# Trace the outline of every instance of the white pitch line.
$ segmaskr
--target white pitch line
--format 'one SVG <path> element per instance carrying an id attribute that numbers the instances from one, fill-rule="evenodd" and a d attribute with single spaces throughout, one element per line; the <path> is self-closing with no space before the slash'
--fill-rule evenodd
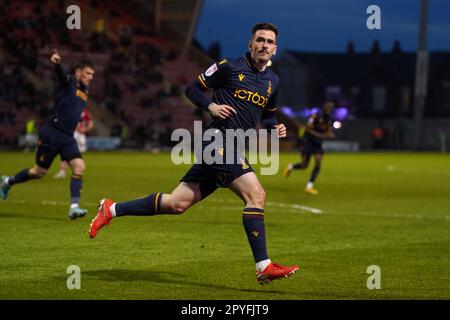
<path id="1" fill-rule="evenodd" d="M 290 209 L 292 209 L 296 211 L 305 211 L 310 212 L 314 214 L 320 214 L 324 212 L 321 209 L 305 206 L 297 204 L 290 204 L 274 202 L 266 202 L 267 207 L 268 206 L 272 206 Z M 217 202 L 238 203 L 238 201 L 231 199 L 215 198 L 213 198 L 207 201 L 210 201 Z"/>
<path id="2" fill-rule="evenodd" d="M 307 206 L 305 206 L 297 204 L 288 204 L 273 202 L 267 202 L 266 204 L 270 206 L 275 206 L 285 208 L 293 209 L 297 209 L 310 212 L 314 214 L 320 214 L 324 212 L 320 209 Z"/>

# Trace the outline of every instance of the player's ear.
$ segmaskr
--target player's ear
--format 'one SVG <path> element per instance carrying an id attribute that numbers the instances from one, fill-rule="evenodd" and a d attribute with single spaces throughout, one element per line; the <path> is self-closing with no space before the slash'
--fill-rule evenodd
<path id="1" fill-rule="evenodd" d="M 273 56 L 275 56 L 277 51 L 277 46 L 275 46 L 275 48 L 273 52 Z"/>
<path id="2" fill-rule="evenodd" d="M 248 44 L 248 50 L 251 51 L 252 49 L 252 41 L 250 40 Z"/>

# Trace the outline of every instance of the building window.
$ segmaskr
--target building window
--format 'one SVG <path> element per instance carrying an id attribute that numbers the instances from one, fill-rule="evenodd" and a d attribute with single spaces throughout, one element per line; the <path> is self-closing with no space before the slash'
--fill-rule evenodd
<path id="1" fill-rule="evenodd" d="M 376 86 L 372 88 L 373 106 L 373 110 L 374 112 L 378 112 L 380 113 L 385 111 L 386 97 L 386 88 L 383 86 Z"/>

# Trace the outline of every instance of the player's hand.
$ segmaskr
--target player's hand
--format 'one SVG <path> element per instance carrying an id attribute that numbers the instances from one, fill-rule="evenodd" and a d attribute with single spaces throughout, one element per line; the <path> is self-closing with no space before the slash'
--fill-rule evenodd
<path id="1" fill-rule="evenodd" d="M 335 137 L 335 133 L 332 131 L 328 131 L 324 134 L 324 138 L 327 139 L 334 139 Z"/>
<path id="2" fill-rule="evenodd" d="M 278 134 L 279 138 L 285 138 L 287 134 L 287 130 L 284 124 L 278 124 L 274 126 L 278 130 Z"/>
<path id="3" fill-rule="evenodd" d="M 223 119 L 225 119 L 232 115 L 233 113 L 236 114 L 237 112 L 233 107 L 226 105 L 218 105 L 214 103 L 211 103 L 208 107 L 209 112 L 210 112 L 213 117 L 217 117 Z"/>
<path id="4" fill-rule="evenodd" d="M 53 53 L 50 59 L 52 63 L 57 64 L 59 64 L 61 59 L 61 58 L 56 48 L 55 50 L 54 48 Z"/>

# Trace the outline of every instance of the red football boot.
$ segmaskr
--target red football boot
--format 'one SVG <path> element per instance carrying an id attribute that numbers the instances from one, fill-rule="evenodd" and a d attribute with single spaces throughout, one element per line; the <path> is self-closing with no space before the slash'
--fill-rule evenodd
<path id="1" fill-rule="evenodd" d="M 103 199 L 99 201 L 99 205 L 97 209 L 97 215 L 92 221 L 90 225 L 90 238 L 94 238 L 102 227 L 110 224 L 110 219 L 111 221 L 112 217 L 110 210 L 110 206 L 114 203 L 112 200 L 108 199 Z"/>
<path id="2" fill-rule="evenodd" d="M 294 274 L 300 267 L 296 265 L 290 266 L 283 266 L 272 262 L 261 272 L 256 271 L 256 279 L 259 284 L 264 285 L 270 283 L 272 280 L 286 278 Z"/>

